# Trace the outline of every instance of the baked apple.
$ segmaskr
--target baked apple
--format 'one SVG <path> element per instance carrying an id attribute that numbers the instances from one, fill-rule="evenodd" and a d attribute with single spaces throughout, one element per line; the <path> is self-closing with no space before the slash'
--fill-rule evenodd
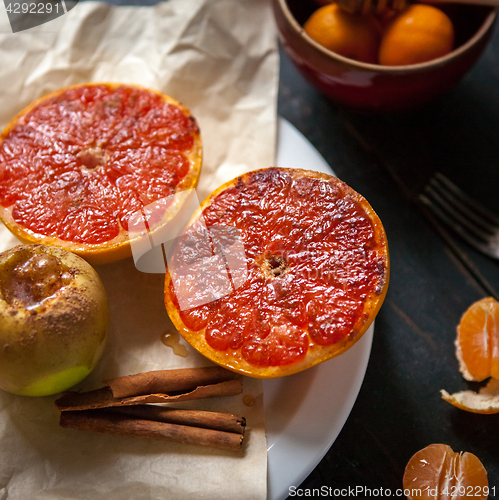
<path id="1" fill-rule="evenodd" d="M 85 260 L 66 250 L 44 245 L 20 245 L 0 254 L 0 388 L 11 393 L 29 396 L 42 396 L 54 394 L 67 389 L 81 381 L 92 371 L 102 354 L 107 336 L 109 321 L 109 309 L 105 290 L 97 273 Z"/>

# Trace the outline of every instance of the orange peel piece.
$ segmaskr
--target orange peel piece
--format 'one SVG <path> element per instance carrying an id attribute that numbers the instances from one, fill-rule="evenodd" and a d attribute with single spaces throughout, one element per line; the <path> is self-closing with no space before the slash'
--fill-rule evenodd
<path id="1" fill-rule="evenodd" d="M 446 390 L 441 390 L 442 399 L 448 402 L 456 407 L 469 412 L 484 414 L 490 414 L 499 413 L 499 379 L 491 378 L 487 384 L 477 392 L 469 390 L 461 391 L 456 393 L 450 394 Z"/>

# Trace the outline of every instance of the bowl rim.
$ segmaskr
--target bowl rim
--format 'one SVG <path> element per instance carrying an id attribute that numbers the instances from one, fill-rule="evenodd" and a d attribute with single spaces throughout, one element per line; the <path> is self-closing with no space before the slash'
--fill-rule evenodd
<path id="1" fill-rule="evenodd" d="M 496 20 L 499 6 L 492 7 L 481 26 L 470 39 L 444 56 L 426 62 L 408 65 L 392 66 L 362 62 L 338 54 L 324 47 L 309 36 L 295 18 L 291 12 L 288 5 L 287 0 L 275 0 L 288 22 L 301 38 L 325 55 L 331 58 L 360 69 L 388 73 L 401 73 L 424 69 L 429 69 L 441 66 L 465 52 L 471 49 L 472 46 L 485 36 Z"/>

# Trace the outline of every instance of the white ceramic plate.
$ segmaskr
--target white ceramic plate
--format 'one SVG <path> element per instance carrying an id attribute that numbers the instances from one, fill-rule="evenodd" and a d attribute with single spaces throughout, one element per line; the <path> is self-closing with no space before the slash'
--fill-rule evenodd
<path id="1" fill-rule="evenodd" d="M 291 486 L 298 488 L 300 484 L 312 471 L 332 445 L 343 426 L 355 402 L 363 380 L 371 349 L 373 330 L 373 325 L 350 350 L 342 355 L 303 372 L 284 378 L 264 381 L 264 398 L 268 444 L 268 500 L 283 500 L 289 495 Z M 332 170 L 315 148 L 288 122 L 281 118 L 279 122 L 277 165 L 281 167 L 302 168 L 333 174 Z"/>

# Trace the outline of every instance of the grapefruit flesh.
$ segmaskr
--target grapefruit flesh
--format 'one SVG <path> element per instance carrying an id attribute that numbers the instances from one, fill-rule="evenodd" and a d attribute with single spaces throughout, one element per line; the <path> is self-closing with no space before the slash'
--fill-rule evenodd
<path id="1" fill-rule="evenodd" d="M 297 372 L 344 352 L 358 340 L 371 324 L 386 294 L 389 266 L 386 237 L 381 221 L 364 198 L 335 177 L 305 170 L 270 168 L 246 174 L 222 186 L 203 202 L 169 257 L 165 288 L 165 303 L 171 319 L 185 340 L 214 362 L 238 372 L 260 378 L 272 378 Z M 239 265 L 234 264 L 234 248 L 241 248 Z"/>
<path id="2" fill-rule="evenodd" d="M 129 219 L 146 206 L 159 200 L 168 199 L 177 191 L 193 188 L 197 181 L 201 165 L 201 139 L 196 121 L 187 109 L 169 96 L 137 86 L 113 84 L 83 84 L 59 90 L 34 102 L 13 119 L 0 136 L 0 217 L 9 229 L 23 241 L 48 244 L 63 247 L 83 256 L 93 263 L 103 263 L 129 256 Z"/>

